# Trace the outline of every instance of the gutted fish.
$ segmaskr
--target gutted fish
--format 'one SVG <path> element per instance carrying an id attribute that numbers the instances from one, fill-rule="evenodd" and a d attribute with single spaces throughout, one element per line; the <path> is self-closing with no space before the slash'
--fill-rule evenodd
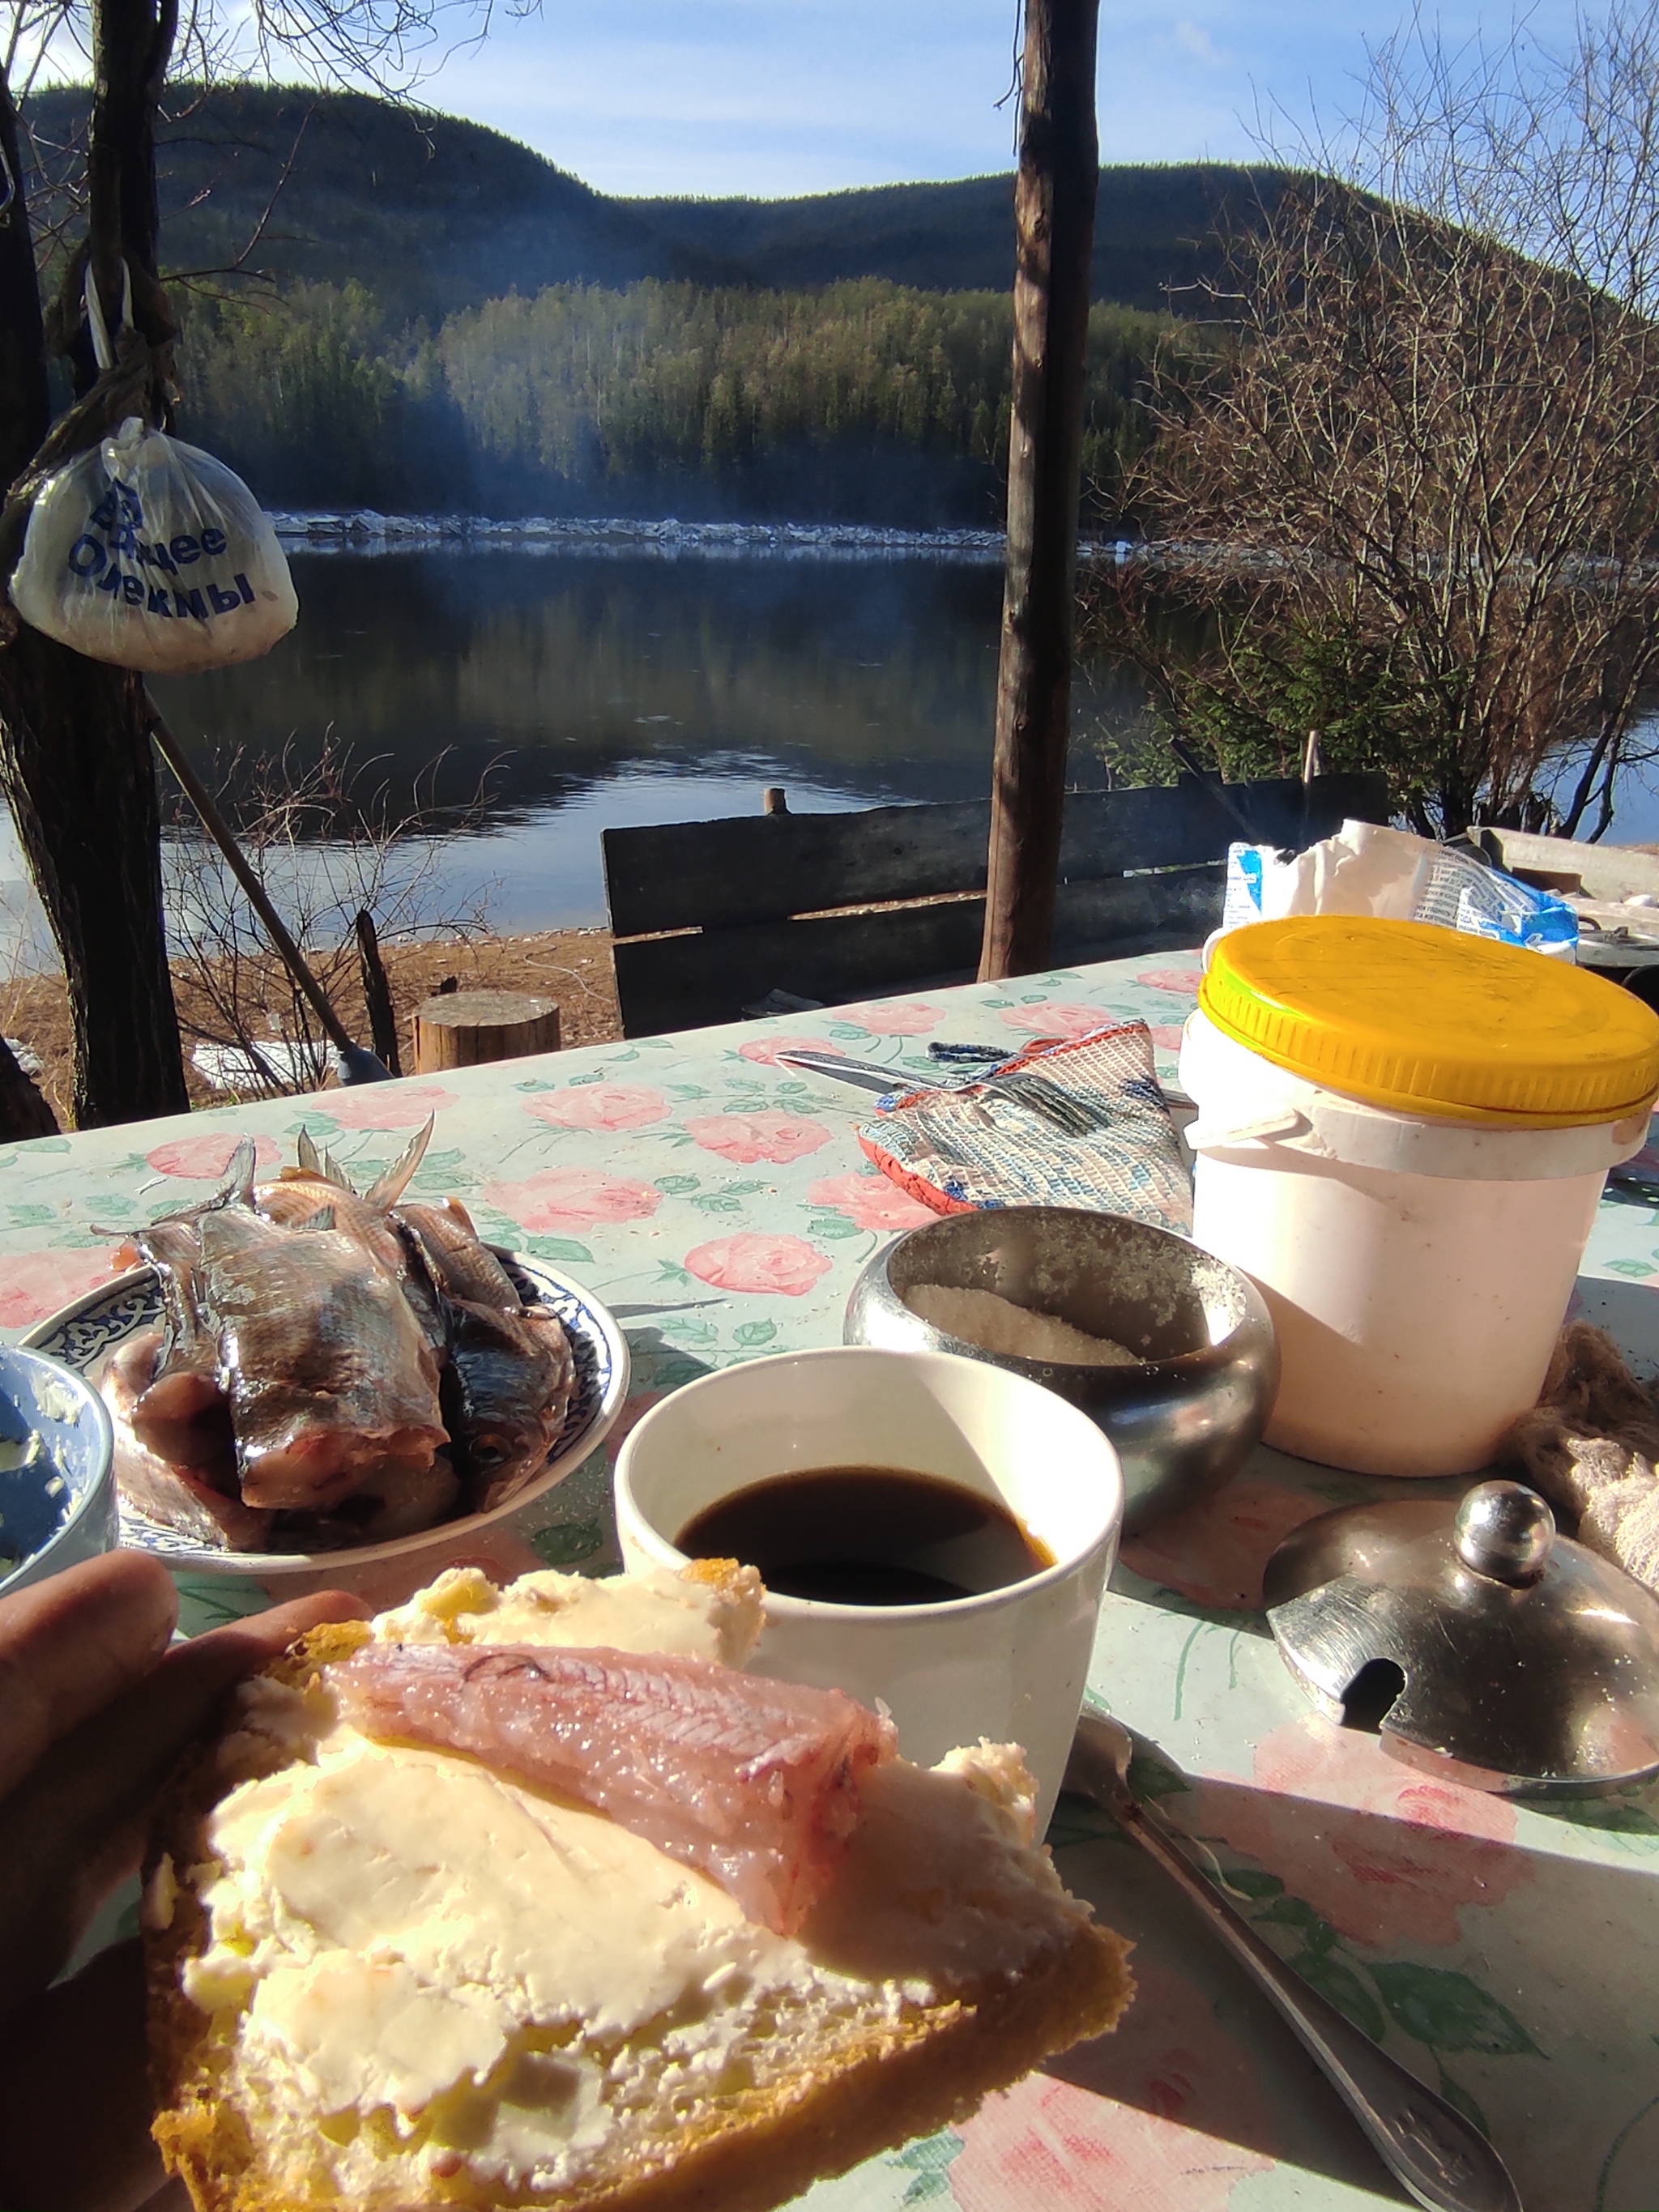
<path id="1" fill-rule="evenodd" d="M 520 1293 L 499 1259 L 481 1241 L 465 1207 L 452 1197 L 438 1206 L 407 1200 L 398 1207 L 398 1215 L 421 1242 L 434 1277 L 449 1297 L 476 1304 L 515 1310 L 520 1304 Z"/>
<path id="2" fill-rule="evenodd" d="M 441 1385 L 441 1401 L 467 1488 L 470 1510 L 488 1510 L 508 1501 L 544 1464 L 562 1431 L 574 1385 L 574 1368 L 568 1338 L 557 1318 L 537 1308 L 503 1309 L 445 1297 L 441 1304 L 448 1331 L 448 1360 Z"/>
<path id="3" fill-rule="evenodd" d="M 228 1410 L 217 1378 L 217 1350 L 215 1333 L 203 1322 L 199 1302 L 200 1249 L 198 1216 L 160 1220 L 132 1238 L 137 1254 L 155 1268 L 162 1297 L 162 1330 L 151 1382 L 131 1413 L 134 1433 L 145 1448 L 175 1467 L 206 1467 L 223 1457 L 231 1447 Z"/>
<path id="4" fill-rule="evenodd" d="M 240 1144 L 222 1186 L 205 1202 L 167 1214 L 132 1237 L 131 1249 L 155 1270 L 163 1303 L 161 1331 L 123 1351 L 115 1396 L 132 1501 L 154 1518 L 231 1548 L 316 1549 L 379 1541 L 415 1533 L 457 1511 L 489 1510 L 507 1502 L 542 1468 L 564 1426 L 575 1376 L 571 1346 L 557 1316 L 520 1295 L 458 1201 L 401 1204 L 431 1137 L 431 1121 L 361 1196 L 335 1160 L 301 1133 L 298 1165 L 255 1188 L 253 1141 Z"/>
<path id="5" fill-rule="evenodd" d="M 466 1753 L 502 1771 L 591 1806 L 720 1884 L 754 1920 L 787 1936 L 799 1928 L 836 1871 L 860 1812 L 859 1785 L 863 1771 L 895 1755 L 892 1726 L 840 1692 L 774 1681 L 695 1658 L 539 1647 L 368 1644 L 329 1674 L 347 1719 L 365 1733 Z"/>
<path id="6" fill-rule="evenodd" d="M 135 1415 L 152 1390 L 165 1345 L 161 1328 L 142 1331 L 125 1341 L 107 1359 L 98 1383 L 111 1416 L 114 1443 L 113 1462 L 118 1490 L 129 1504 L 151 1520 L 208 1547 L 246 1552 L 269 1548 L 273 1515 L 244 1505 L 236 1492 L 234 1443 L 227 1418 L 222 1453 L 216 1461 L 180 1467 L 154 1449 L 137 1431 Z"/>
<path id="7" fill-rule="evenodd" d="M 328 1512 L 314 1514 L 286 1513 L 276 1516 L 271 1548 L 310 1552 L 375 1544 L 416 1534 L 437 1524 L 454 1512 L 462 1488 L 447 1453 L 440 1451 L 428 1468 L 415 1469 L 386 1467 L 365 1477 L 349 1496 Z"/>
<path id="8" fill-rule="evenodd" d="M 326 1511 L 374 1473 L 425 1470 L 447 1439 L 437 1398 L 438 1362 L 397 1279 L 373 1263 L 359 1239 L 334 1227 L 290 1229 L 237 1207 L 203 1218 L 200 1288 L 203 1315 L 217 1328 L 220 1380 L 231 1407 L 242 1500 L 258 1507 Z"/>
<path id="9" fill-rule="evenodd" d="M 452 1197 L 440 1205 L 404 1201 L 394 1216 L 422 1260 L 447 1334 L 442 1401 L 472 1510 L 488 1510 L 507 1502 L 539 1470 L 561 1435 L 576 1379 L 569 1339 L 556 1315 L 539 1304 L 526 1304 L 500 1258 L 481 1242 L 464 1205 Z M 412 1279 L 406 1285 L 419 1310 L 424 1296 Z"/>

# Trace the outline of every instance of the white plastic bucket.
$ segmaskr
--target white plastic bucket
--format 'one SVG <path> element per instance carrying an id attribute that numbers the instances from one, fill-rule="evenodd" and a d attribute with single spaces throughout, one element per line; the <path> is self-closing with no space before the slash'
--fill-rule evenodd
<path id="1" fill-rule="evenodd" d="M 1370 1105 L 1298 1079 L 1225 1036 L 1200 1012 L 1193 1013 L 1183 1034 L 1179 1076 L 1200 1111 L 1188 1138 L 1196 1155 L 1194 1241 L 1249 1274 L 1264 1292 L 1281 1340 L 1282 1382 L 1265 1441 L 1290 1453 L 1356 1472 L 1407 1476 L 1453 1475 L 1487 1467 L 1506 1428 L 1536 1401 L 1569 1301 L 1608 1168 L 1642 1148 L 1649 1115 L 1563 1128 L 1519 1129 L 1420 1117 Z"/>

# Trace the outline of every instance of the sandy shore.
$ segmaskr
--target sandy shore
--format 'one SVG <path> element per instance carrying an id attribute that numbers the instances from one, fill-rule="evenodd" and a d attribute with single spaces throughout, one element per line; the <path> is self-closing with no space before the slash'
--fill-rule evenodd
<path id="1" fill-rule="evenodd" d="M 453 976 L 459 988 L 517 989 L 551 996 L 560 1006 L 562 1043 L 570 1048 L 620 1037 L 608 931 L 593 929 L 383 947 L 407 1073 L 412 1070 L 409 1020 L 413 1010 Z M 67 990 L 60 975 L 27 975 L 0 988 L 0 1033 L 30 1048 L 42 1064 L 37 1080 L 67 1128 L 72 1043 Z M 228 1103 L 230 1094 L 212 1090 L 189 1061 L 190 1048 L 201 1033 L 223 1036 L 198 976 L 181 963 L 174 969 L 174 988 L 185 1037 L 186 1073 L 194 1104 Z M 348 1030 L 367 1045 L 370 1030 L 354 955 L 336 963 L 329 985 L 331 997 Z M 291 1028 L 290 999 L 281 976 L 260 975 L 258 996 L 270 1035 Z"/>

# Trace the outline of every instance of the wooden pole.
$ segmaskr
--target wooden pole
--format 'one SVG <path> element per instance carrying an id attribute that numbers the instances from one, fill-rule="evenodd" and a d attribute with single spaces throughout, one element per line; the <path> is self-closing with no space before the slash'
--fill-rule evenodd
<path id="1" fill-rule="evenodd" d="M 355 927 L 367 1010 L 368 1013 L 374 1050 L 394 1079 L 401 1074 L 398 1029 L 391 992 L 372 915 L 366 908 L 356 915 Z"/>
<path id="2" fill-rule="evenodd" d="M 1098 0 L 1026 0 L 1019 158 L 1015 200 L 1017 241 L 1006 585 L 999 674 L 986 923 L 979 976 L 987 981 L 1042 969 L 1049 956 L 1061 830 L 1074 621 L 1075 562 L 1091 261 L 1098 166 L 1094 95 Z"/>

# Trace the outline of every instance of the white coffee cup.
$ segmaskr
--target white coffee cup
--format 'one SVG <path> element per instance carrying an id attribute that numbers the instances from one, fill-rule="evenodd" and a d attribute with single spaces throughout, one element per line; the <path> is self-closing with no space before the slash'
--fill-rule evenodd
<path id="1" fill-rule="evenodd" d="M 767 1358 L 719 1371 L 684 1386 L 647 1413 L 626 1440 L 616 1468 L 616 1511 L 623 1562 L 633 1570 L 686 1564 L 675 1540 L 708 1507 L 769 1476 L 831 1468 L 888 1468 L 943 1478 L 1000 1501 L 1055 1562 L 1018 1582 L 957 1601 L 906 1606 L 855 1606 L 770 1595 L 753 1672 L 843 1691 L 868 1705 L 886 1702 L 904 1755 L 924 1765 L 980 1738 L 1022 1744 L 1038 1787 L 1038 1819 L 1045 1824 L 1060 1784 L 1085 1687 L 1102 1591 L 1116 1553 L 1123 1508 L 1122 1474 L 1113 1447 L 1093 1421 L 1040 1384 L 985 1363 L 942 1353 L 838 1347 Z"/>

